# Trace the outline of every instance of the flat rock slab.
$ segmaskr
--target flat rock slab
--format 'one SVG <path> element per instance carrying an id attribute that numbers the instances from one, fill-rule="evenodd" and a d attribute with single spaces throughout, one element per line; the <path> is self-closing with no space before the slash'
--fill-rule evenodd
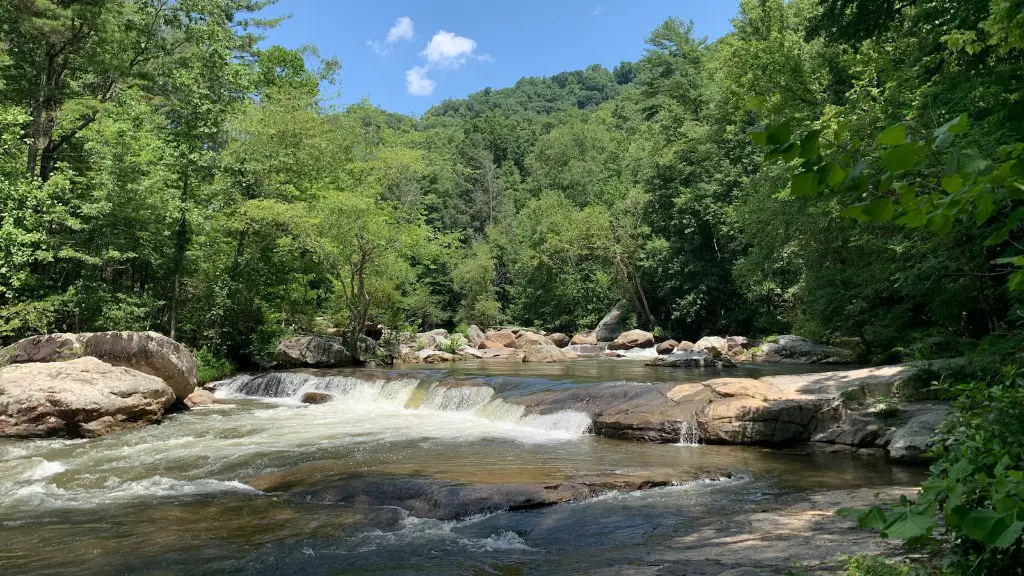
<path id="1" fill-rule="evenodd" d="M 0 369 L 0 437 L 29 438 L 54 437 L 90 438 L 159 421 L 168 407 L 175 402 L 175 393 L 162 379 L 126 367 L 112 366 L 90 356 L 64 362 L 17 364 Z"/>
<path id="2" fill-rule="evenodd" d="M 417 517 L 444 520 L 457 520 L 477 515 L 505 511 L 513 512 L 546 507 L 566 502 L 584 500 L 614 491 L 636 491 L 672 485 L 669 479 L 622 475 L 611 475 L 581 478 L 552 483 L 465 484 L 453 481 L 411 476 L 395 476 L 360 473 L 336 476 L 305 475 L 305 469 L 301 468 L 260 477 L 248 482 L 253 487 L 266 492 L 282 493 L 306 502 L 341 504 L 364 507 L 396 506 Z"/>

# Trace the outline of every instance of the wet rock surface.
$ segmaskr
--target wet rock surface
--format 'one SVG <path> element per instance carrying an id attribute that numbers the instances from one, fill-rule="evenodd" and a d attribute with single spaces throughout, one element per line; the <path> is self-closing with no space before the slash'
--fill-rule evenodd
<path id="1" fill-rule="evenodd" d="M 286 339 L 279 344 L 276 351 L 276 360 L 285 367 L 304 367 L 327 368 L 349 366 L 353 364 L 353 358 L 341 338 L 333 336 L 313 335 L 306 335 Z"/>
<path id="2" fill-rule="evenodd" d="M 0 368 L 0 438 L 38 438 L 49 437 L 92 438 L 121 430 L 135 428 L 159 421 L 168 407 L 175 402 L 175 393 L 162 379 L 122 366 L 112 366 L 91 356 L 63 362 L 18 364 Z"/>
<path id="3" fill-rule="evenodd" d="M 524 511 L 593 498 L 613 491 L 630 492 L 668 486 L 674 482 L 666 478 L 611 474 L 550 483 L 466 484 L 455 481 L 423 477 L 379 475 L 370 473 L 333 476 L 310 475 L 303 468 L 253 479 L 248 484 L 264 492 L 279 493 L 308 502 L 366 507 L 392 506 L 401 508 L 416 517 L 440 520 L 457 520 L 488 513 Z"/>

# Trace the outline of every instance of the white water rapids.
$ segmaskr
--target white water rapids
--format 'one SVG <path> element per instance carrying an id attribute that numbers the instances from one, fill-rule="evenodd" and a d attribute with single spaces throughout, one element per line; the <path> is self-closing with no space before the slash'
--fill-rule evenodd
<path id="1" fill-rule="evenodd" d="M 243 376 L 224 383 L 216 394 L 226 402 L 193 414 L 174 414 L 162 424 L 93 440 L 44 440 L 0 443 L 0 510 L 7 511 L 90 507 L 217 492 L 257 492 L 242 482 L 254 475 L 290 466 L 306 458 L 385 452 L 411 442 L 449 442 L 456 446 L 470 442 L 491 440 L 530 444 L 570 442 L 582 437 L 591 424 L 588 415 L 567 411 L 546 415 L 526 415 L 523 407 L 505 402 L 488 386 L 448 386 L 416 380 L 370 381 L 341 376 L 319 377 L 303 374 L 266 374 L 255 378 Z M 335 400 L 315 407 L 298 402 L 308 390 L 329 393 Z"/>

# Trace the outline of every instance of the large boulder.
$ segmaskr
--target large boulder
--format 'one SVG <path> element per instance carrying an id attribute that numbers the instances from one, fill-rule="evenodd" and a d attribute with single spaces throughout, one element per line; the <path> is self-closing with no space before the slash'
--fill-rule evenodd
<path id="1" fill-rule="evenodd" d="M 630 350 L 636 348 L 649 348 L 655 345 L 654 337 L 652 333 L 641 330 L 631 330 L 622 333 L 609 345 L 609 349 L 614 350 Z"/>
<path id="2" fill-rule="evenodd" d="M 517 349 L 517 342 L 516 335 L 510 330 L 498 330 L 496 331 L 489 331 L 486 335 L 485 340 L 482 344 L 478 345 L 479 348 L 484 349 L 510 348 Z"/>
<path id="3" fill-rule="evenodd" d="M 471 325 L 467 330 L 466 334 L 469 342 L 472 346 L 477 347 L 486 340 L 486 336 L 482 330 L 476 325 Z"/>
<path id="4" fill-rule="evenodd" d="M 587 331 L 574 335 L 569 343 L 572 345 L 584 345 L 595 346 L 599 343 L 593 331 Z"/>
<path id="5" fill-rule="evenodd" d="M 914 416 L 905 424 L 894 431 L 888 445 L 889 455 L 893 460 L 908 462 L 921 462 L 926 461 L 925 454 L 932 444 L 938 428 L 945 418 L 948 410 L 944 407 L 938 407 L 931 410 L 924 411 Z"/>
<path id="6" fill-rule="evenodd" d="M 304 367 L 325 368 L 349 366 L 353 364 L 353 357 L 340 337 L 316 335 L 305 335 L 290 338 L 283 341 L 278 345 L 276 352 L 277 361 L 285 367 Z"/>
<path id="7" fill-rule="evenodd" d="M 444 363 L 453 362 L 459 360 L 458 356 L 446 352 L 435 350 L 422 350 L 417 353 L 417 357 L 420 362 L 431 364 Z"/>
<path id="8" fill-rule="evenodd" d="M 184 401 L 185 406 L 190 409 L 214 405 L 217 400 L 213 392 L 198 387 L 194 392 L 187 397 Z"/>
<path id="9" fill-rule="evenodd" d="M 720 337 L 711 336 L 702 338 L 695 343 L 693 350 L 699 352 L 708 352 L 714 356 L 718 357 L 727 353 L 729 349 L 729 345 L 727 339 Z"/>
<path id="10" fill-rule="evenodd" d="M 176 394 L 163 379 L 123 366 L 114 366 L 92 357 L 83 357 L 63 362 L 16 364 L 0 369 L 0 437 L 21 438 L 61 437 L 90 438 L 159 421 L 168 407 L 175 402 Z"/>
<path id="11" fill-rule="evenodd" d="M 555 346 L 547 337 L 531 332 L 527 332 L 523 331 L 518 334 L 516 338 L 516 349 L 523 350 L 532 346 L 540 345 Z"/>
<path id="12" fill-rule="evenodd" d="M 13 364 L 59 362 L 85 357 L 93 357 L 113 366 L 122 366 L 160 378 L 172 389 L 177 400 L 184 401 L 196 388 L 196 359 L 186 346 L 156 332 L 102 332 L 73 334 L 65 333 L 29 337 L 0 350 L 0 364 Z"/>
<path id="13" fill-rule="evenodd" d="M 694 351 L 690 352 L 677 352 L 667 355 L 656 357 L 647 362 L 647 365 L 652 366 L 679 368 L 688 368 L 733 367 L 736 365 L 727 357 L 715 357 L 712 353 L 705 351 L 699 352 Z"/>
<path id="14" fill-rule="evenodd" d="M 730 336 L 726 338 L 728 345 L 729 351 L 737 350 L 745 350 L 750 348 L 750 342 L 748 338 L 741 336 Z"/>
<path id="15" fill-rule="evenodd" d="M 534 363 L 553 363 L 569 361 L 576 358 L 576 355 L 558 348 L 552 344 L 534 343 L 522 349 L 524 354 L 523 358 L 523 362 Z"/>
<path id="16" fill-rule="evenodd" d="M 623 311 L 625 307 L 625 302 L 621 302 L 612 308 L 600 322 L 594 332 L 594 336 L 598 342 L 613 342 L 623 331 Z"/>
<path id="17" fill-rule="evenodd" d="M 551 343 L 560 348 L 564 348 L 570 344 L 570 339 L 566 334 L 560 333 L 552 333 L 547 335 L 548 340 L 552 342 Z"/>
<path id="18" fill-rule="evenodd" d="M 693 351 L 695 346 L 694 342 L 686 341 L 682 341 L 677 344 L 676 349 L 677 352 L 686 352 Z"/>
<path id="19" fill-rule="evenodd" d="M 762 349 L 765 354 L 779 357 L 784 361 L 803 363 L 816 363 L 833 364 L 852 363 L 854 354 L 848 350 L 816 343 L 804 337 L 789 335 L 778 336 L 775 341 L 763 345 Z"/>

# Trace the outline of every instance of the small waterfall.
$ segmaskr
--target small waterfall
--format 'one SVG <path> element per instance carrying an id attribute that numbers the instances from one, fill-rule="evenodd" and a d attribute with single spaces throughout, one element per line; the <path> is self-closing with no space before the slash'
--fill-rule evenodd
<path id="1" fill-rule="evenodd" d="M 628 350 L 619 351 L 619 353 L 622 357 L 630 359 L 650 359 L 658 357 L 659 355 L 655 347 L 651 347 L 649 348 L 636 348 Z"/>
<path id="2" fill-rule="evenodd" d="M 598 343 L 597 345 L 581 344 L 573 344 L 565 348 L 569 351 L 576 354 L 585 356 L 590 355 L 599 355 L 608 350 L 609 343 Z"/>
<path id="3" fill-rule="evenodd" d="M 499 397 L 494 389 L 488 386 L 465 386 L 426 382 L 413 379 L 369 381 L 345 376 L 320 376 L 302 373 L 276 373 L 240 376 L 218 383 L 216 395 L 223 398 L 268 398 L 283 399 L 298 402 L 306 392 L 322 392 L 333 396 L 333 403 L 365 409 L 377 406 L 429 413 L 459 413 L 472 415 L 483 420 L 580 436 L 590 430 L 591 418 L 582 412 L 567 410 L 545 415 L 525 414 L 525 407 L 507 402 Z"/>
<path id="4" fill-rule="evenodd" d="M 680 438 L 679 445 L 686 446 L 699 446 L 703 439 L 702 435 L 696 424 L 686 421 L 680 423 L 681 436 Z"/>

